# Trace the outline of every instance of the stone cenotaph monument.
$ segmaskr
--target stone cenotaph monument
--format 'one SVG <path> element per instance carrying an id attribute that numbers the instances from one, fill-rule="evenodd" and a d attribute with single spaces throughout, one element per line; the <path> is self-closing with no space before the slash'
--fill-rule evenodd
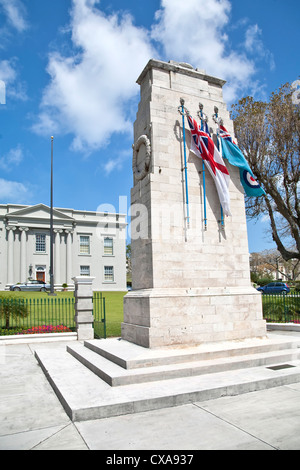
<path id="1" fill-rule="evenodd" d="M 200 133 L 197 122 L 206 114 L 211 138 L 218 142 L 216 133 L 221 117 L 227 133 L 233 135 L 233 127 L 222 96 L 222 88 L 225 82 L 187 64 L 150 60 L 137 80 L 142 91 L 134 129 L 133 160 L 133 185 L 131 195 L 132 290 L 125 295 L 121 338 L 90 339 L 93 321 L 92 278 L 74 278 L 76 289 L 76 320 L 79 341 L 71 341 L 65 349 L 37 348 L 35 356 L 70 418 L 74 421 L 96 420 L 194 403 L 299 382 L 299 342 L 294 336 L 266 334 L 266 324 L 262 317 L 261 294 L 251 286 L 243 186 L 241 185 L 239 168 L 222 161 L 208 135 L 204 136 L 226 176 L 226 198 L 219 197 L 214 175 L 203 169 L 203 159 L 190 150 L 191 134 Z M 160 415 L 165 435 L 165 443 L 171 442 L 167 431 L 168 421 L 163 423 L 164 415 Z"/>
<path id="2" fill-rule="evenodd" d="M 122 339 L 147 348 L 190 347 L 206 343 L 266 337 L 266 325 L 262 317 L 261 295 L 251 286 L 244 194 L 240 181 L 238 168 L 226 163 L 229 174 L 230 216 L 223 216 L 215 184 L 209 172 L 203 170 L 202 160 L 189 150 L 191 137 L 187 120 L 183 120 L 179 111 L 182 102 L 199 125 L 199 102 L 208 118 L 208 125 L 213 140 L 217 142 L 216 134 L 218 125 L 212 118 L 216 106 L 226 128 L 233 135 L 233 125 L 222 94 L 223 80 L 206 75 L 205 71 L 195 69 L 188 64 L 150 60 L 137 80 L 140 87 L 140 101 L 134 128 L 133 163 L 133 185 L 131 193 L 132 290 L 124 298 L 124 321 L 122 325 Z"/>

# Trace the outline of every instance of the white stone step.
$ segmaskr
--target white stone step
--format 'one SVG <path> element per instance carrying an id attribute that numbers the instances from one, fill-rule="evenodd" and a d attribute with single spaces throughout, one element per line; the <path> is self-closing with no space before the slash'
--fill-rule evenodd
<path id="1" fill-rule="evenodd" d="M 36 357 L 43 370 L 70 418 L 74 421 L 80 421 L 97 419 L 175 406 L 217 398 L 223 396 L 236 395 L 253 391 L 300 382 L 300 360 L 289 361 L 289 366 L 277 369 L 270 369 L 272 365 L 239 369 L 174 379 L 112 387 L 67 352 L 62 353 L 44 349 L 34 351 Z"/>
<path id="2" fill-rule="evenodd" d="M 220 372 L 231 370 L 254 367 L 273 364 L 279 364 L 300 359 L 300 349 L 285 349 L 253 354 L 248 354 L 220 357 L 212 359 L 196 360 L 187 362 L 166 364 L 155 366 L 150 366 L 146 359 L 145 367 L 141 367 L 134 369 L 125 369 L 89 349 L 81 344 L 72 344 L 67 346 L 67 351 L 99 377 L 112 386 L 119 386 L 173 379 Z"/>
<path id="3" fill-rule="evenodd" d="M 70 352 L 36 347 L 35 355 L 44 372 L 69 416 L 74 421 L 96 419 L 174 406 L 226 396 L 239 394 L 300 382 L 300 363 L 298 342 L 289 337 L 273 335 L 268 343 L 268 350 L 252 353 L 236 354 L 241 345 L 233 344 L 231 350 L 236 350 L 230 356 L 216 357 L 200 361 L 176 362 L 182 352 L 150 350 L 139 346 L 133 350 L 125 345 L 126 353 L 119 347 L 119 358 L 135 359 L 140 366 L 134 369 L 126 369 L 90 350 L 80 342 L 72 343 L 67 346 Z M 221 354 L 222 346 L 216 345 L 207 345 L 203 350 L 212 354 L 213 350 L 217 355 Z M 115 348 L 114 343 L 103 340 L 107 348 Z M 155 359 L 159 358 L 159 366 L 148 362 L 150 358 Z M 191 358 L 191 351 L 184 351 L 184 359 Z M 113 384 L 123 386 L 111 386 L 109 382 Z M 145 366 L 141 368 L 142 360 Z M 273 342 L 273 349 L 269 347 Z"/>
<path id="4" fill-rule="evenodd" d="M 85 346 L 105 358 L 126 369 L 143 368 L 153 366 L 177 364 L 187 362 L 207 360 L 245 355 L 272 352 L 279 350 L 300 348 L 300 336 L 298 340 L 294 337 L 274 335 L 263 338 L 256 338 L 237 341 L 210 343 L 188 348 L 177 347 L 161 349 L 154 349 L 144 348 L 138 345 L 125 341 L 120 338 L 114 338 L 103 340 L 94 340 L 84 341 Z"/>

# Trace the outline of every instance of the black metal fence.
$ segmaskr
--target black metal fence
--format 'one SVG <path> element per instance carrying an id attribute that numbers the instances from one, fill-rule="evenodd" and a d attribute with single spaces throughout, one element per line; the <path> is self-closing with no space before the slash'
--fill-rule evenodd
<path id="1" fill-rule="evenodd" d="M 300 292 L 292 292 L 287 294 L 286 293 L 278 294 L 262 294 L 263 315 L 264 319 L 268 322 L 285 323 L 291 323 L 300 324 Z"/>
<path id="2" fill-rule="evenodd" d="M 0 296 L 0 336 L 19 334 L 52 333 L 69 332 L 76 331 L 75 316 L 75 296 L 59 297 L 53 297 L 45 295 L 45 297 L 29 297 L 9 296 Z M 105 298 L 101 292 L 94 292 L 93 297 L 93 304 L 94 326 L 95 338 L 106 338 L 107 334 L 106 329 L 106 321 Z"/>
<path id="3" fill-rule="evenodd" d="M 94 292 L 93 299 L 93 305 L 94 327 L 94 335 L 96 339 L 100 338 L 104 338 L 104 340 L 107 336 L 106 325 L 106 313 L 105 296 L 104 298 L 101 292 Z"/>
<path id="4" fill-rule="evenodd" d="M 68 331 L 76 331 L 76 326 L 74 318 L 75 314 L 75 299 L 73 296 L 63 297 L 55 297 L 47 296 L 39 298 L 29 297 L 0 296 L 0 336 L 9 334 L 52 333 Z M 262 294 L 263 318 L 268 322 L 300 324 L 300 292 L 294 292 L 287 294 Z M 94 330 L 95 334 L 95 338 L 105 338 L 108 336 L 115 336 L 120 334 L 120 322 L 116 324 L 107 325 L 105 298 L 101 292 L 94 292 L 93 299 Z"/>
<path id="5" fill-rule="evenodd" d="M 74 307 L 75 301 L 74 297 L 56 297 L 28 298 L 20 297 L 4 296 L 0 298 L 0 335 L 15 334 L 45 333 L 68 332 L 75 331 L 76 327 L 74 319 Z"/>

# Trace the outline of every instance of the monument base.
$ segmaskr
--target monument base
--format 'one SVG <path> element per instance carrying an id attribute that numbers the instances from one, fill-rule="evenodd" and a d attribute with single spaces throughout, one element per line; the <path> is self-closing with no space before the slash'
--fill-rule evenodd
<path id="1" fill-rule="evenodd" d="M 251 287 L 237 288 L 160 289 L 156 288 L 132 291 L 124 297 L 124 321 L 122 325 L 122 339 L 147 348 L 156 348 L 178 346 L 185 347 L 221 341 L 241 340 L 251 338 L 266 337 L 266 322 L 262 318 L 262 309 L 261 294 Z"/>
<path id="2" fill-rule="evenodd" d="M 36 348 L 35 355 L 42 369 L 70 418 L 74 421 L 93 420 L 201 402 L 226 396 L 231 396 L 300 382 L 300 344 L 299 337 L 268 333 L 268 337 L 239 341 L 221 342 L 201 345 L 197 347 L 152 349 L 146 348 L 115 338 L 103 340 L 75 341 L 69 343 L 66 350 L 59 348 Z"/>

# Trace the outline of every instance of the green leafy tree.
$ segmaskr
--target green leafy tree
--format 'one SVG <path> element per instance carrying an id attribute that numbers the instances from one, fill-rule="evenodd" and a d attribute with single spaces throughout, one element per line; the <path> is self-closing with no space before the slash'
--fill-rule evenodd
<path id="1" fill-rule="evenodd" d="M 300 175 L 300 106 L 293 102 L 293 93 L 291 85 L 287 83 L 277 91 L 272 93 L 269 102 L 256 101 L 251 97 L 245 97 L 232 107 L 232 116 L 234 123 L 235 135 L 238 141 L 238 145 L 247 159 L 254 174 L 267 194 L 259 198 L 246 198 L 246 209 L 248 217 L 256 219 L 265 214 L 269 216 L 272 237 L 282 257 L 285 261 L 292 259 L 300 259 L 300 185 L 299 181 Z"/>
<path id="2" fill-rule="evenodd" d="M 4 318 L 5 322 L 5 328 L 9 330 L 10 324 L 10 319 L 25 318 L 29 315 L 28 307 L 25 303 L 23 298 L 16 298 L 0 296 L 0 317 Z"/>

